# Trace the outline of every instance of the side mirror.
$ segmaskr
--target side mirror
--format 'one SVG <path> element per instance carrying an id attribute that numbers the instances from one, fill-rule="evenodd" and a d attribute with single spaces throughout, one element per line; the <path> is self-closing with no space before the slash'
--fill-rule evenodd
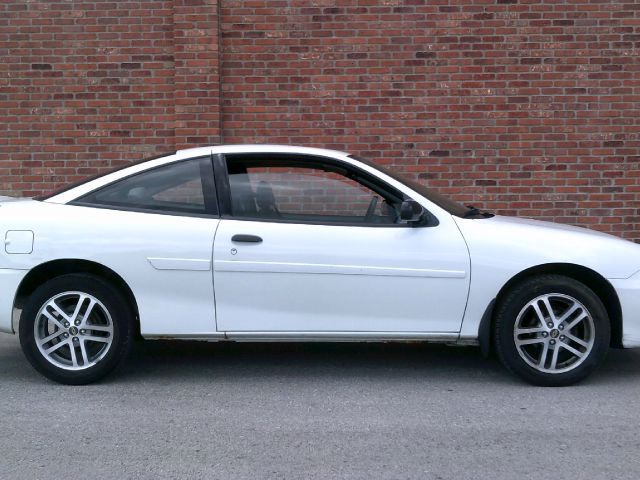
<path id="1" fill-rule="evenodd" d="M 418 222 L 422 220 L 425 212 L 422 206 L 417 202 L 413 200 L 406 200 L 402 202 L 400 209 L 400 221 L 408 223 L 413 223 Z"/>

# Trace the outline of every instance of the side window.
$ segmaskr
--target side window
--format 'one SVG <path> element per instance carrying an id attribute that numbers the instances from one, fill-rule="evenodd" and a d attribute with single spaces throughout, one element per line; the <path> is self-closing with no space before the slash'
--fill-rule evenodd
<path id="1" fill-rule="evenodd" d="M 239 217 L 277 219 L 293 221 L 363 224 L 390 224 L 399 223 L 399 209 L 402 199 L 400 194 L 388 191 L 370 179 L 358 176 L 356 172 L 347 171 L 340 166 L 306 162 L 302 160 L 263 159 L 257 160 L 246 159 L 230 156 L 227 160 L 227 168 L 229 176 L 232 215 Z"/>
<path id="2" fill-rule="evenodd" d="M 216 203 L 210 199 L 216 198 L 213 190 L 213 176 L 212 167 L 209 157 L 178 162 L 148 170 L 108 185 L 84 196 L 75 202 L 77 203 L 126 209 L 158 211 L 158 213 L 217 214 Z"/>

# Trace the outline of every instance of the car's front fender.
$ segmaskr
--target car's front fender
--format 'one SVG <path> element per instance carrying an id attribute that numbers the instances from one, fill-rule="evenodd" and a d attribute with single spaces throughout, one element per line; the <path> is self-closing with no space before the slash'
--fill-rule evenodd
<path id="1" fill-rule="evenodd" d="M 469 297 L 460 333 L 461 340 L 470 340 L 478 337 L 480 322 L 492 301 L 506 284 L 520 273 L 530 269 L 549 264 L 574 265 L 588 269 L 616 286 L 615 279 L 629 279 L 640 267 L 640 245 L 606 234 L 576 227 L 524 219 L 513 219 L 505 217 L 496 217 L 487 219 L 455 219 L 468 245 L 471 259 L 471 280 Z"/>

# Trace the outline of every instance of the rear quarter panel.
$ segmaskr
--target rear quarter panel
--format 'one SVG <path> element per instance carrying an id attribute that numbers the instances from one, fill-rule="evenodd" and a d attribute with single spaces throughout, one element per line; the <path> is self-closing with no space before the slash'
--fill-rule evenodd
<path id="1" fill-rule="evenodd" d="M 59 259 L 78 259 L 91 261 L 106 266 L 120 275 L 133 291 L 139 310 L 142 335 L 179 335 L 203 334 L 216 332 L 211 264 L 212 246 L 218 219 L 176 216 L 123 211 L 32 201 L 5 203 L 0 208 L 0 222 L 4 235 L 7 230 L 30 230 L 34 232 L 33 251 L 29 254 L 9 254 L 2 248 L 0 252 L 0 269 L 16 272 L 22 277 L 31 269 L 46 262 Z M 0 323 L 6 328 L 7 300 L 10 296 L 12 304 L 17 286 L 14 281 L 4 293 Z M 159 263 L 154 267 L 149 259 L 174 259 Z M 181 265 L 189 265 L 190 260 L 195 268 L 181 269 Z"/>

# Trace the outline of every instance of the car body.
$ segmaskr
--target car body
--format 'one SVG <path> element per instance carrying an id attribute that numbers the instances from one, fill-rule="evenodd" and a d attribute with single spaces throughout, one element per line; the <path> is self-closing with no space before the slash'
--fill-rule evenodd
<path id="1" fill-rule="evenodd" d="M 607 346 L 640 347 L 640 245 L 584 228 L 499 216 L 464 208 L 373 164 L 343 152 L 311 148 L 273 145 L 236 145 L 188 149 L 123 168 L 40 199 L 22 199 L 0 203 L 5 248 L 0 257 L 0 331 L 12 333 L 34 294 L 54 277 L 77 274 L 88 274 L 110 285 L 130 308 L 132 329 L 146 339 L 191 339 L 217 341 L 427 341 L 479 345 L 488 352 L 492 341 L 496 308 L 505 294 L 528 279 L 561 275 L 590 289 L 606 311 Z M 51 311 L 38 311 L 58 326 L 42 327 L 41 340 L 67 327 L 50 318 Z M 69 383 L 92 381 L 92 376 L 59 378 L 49 372 L 52 378 Z M 61 353 L 54 367 L 65 371 L 83 371 L 67 364 Z M 559 333 L 555 329 L 536 334 L 535 341 Z M 60 321 L 74 312 L 52 313 Z M 593 337 L 593 327 L 584 327 L 585 337 Z"/>

